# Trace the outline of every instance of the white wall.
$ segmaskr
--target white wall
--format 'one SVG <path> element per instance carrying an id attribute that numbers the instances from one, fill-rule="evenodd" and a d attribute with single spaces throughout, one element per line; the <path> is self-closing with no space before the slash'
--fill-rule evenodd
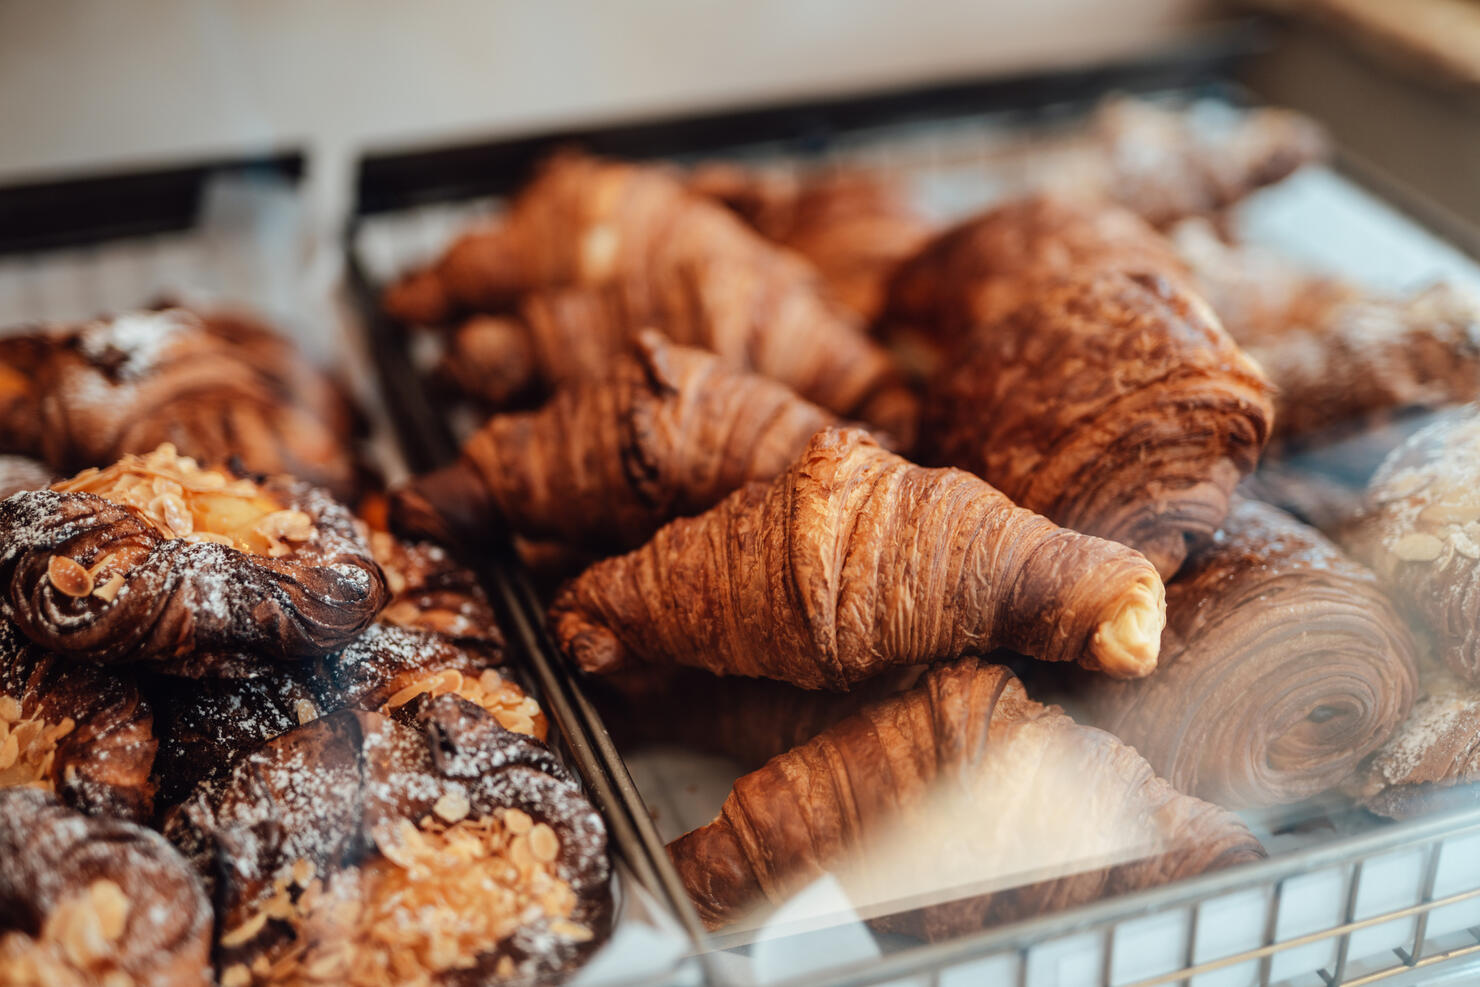
<path id="1" fill-rule="evenodd" d="M 302 145 L 312 151 L 315 212 L 327 222 L 343 205 L 350 165 L 358 149 L 700 107 L 1111 58 L 1156 44 L 1197 18 L 1201 0 L 937 0 L 909 3 L 896 0 L 628 0 L 621 2 L 478 0 L 197 0 L 0 0 L 0 182 L 58 172 Z"/>

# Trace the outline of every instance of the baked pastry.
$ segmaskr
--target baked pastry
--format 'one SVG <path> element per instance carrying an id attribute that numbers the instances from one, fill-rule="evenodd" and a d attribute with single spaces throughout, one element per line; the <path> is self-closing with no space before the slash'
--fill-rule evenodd
<path id="1" fill-rule="evenodd" d="M 453 642 L 461 649 L 477 653 L 481 662 L 489 667 L 504 661 L 504 640 L 487 597 L 473 572 L 453 560 L 441 546 L 425 542 L 405 542 L 384 531 L 371 531 L 369 541 L 375 561 L 381 568 L 392 598 L 376 619 L 382 624 L 428 632 Z"/>
<path id="2" fill-rule="evenodd" d="M 550 627 L 567 654 L 588 672 L 609 672 L 637 662 L 690 665 L 717 673 L 771 677 L 806 688 L 841 689 L 887 669 L 1003 646 L 1049 661 L 1073 660 L 1116 676 L 1135 677 L 1154 670 L 1164 616 L 1162 583 L 1144 557 L 1119 545 L 1057 527 L 1045 518 L 1016 507 L 993 487 L 963 471 L 922 469 L 884 450 L 861 429 L 831 428 L 818 433 L 792 467 L 770 484 L 752 483 L 701 516 L 672 522 L 634 553 L 602 561 L 566 587 L 551 607 Z"/>
<path id="3" fill-rule="evenodd" d="M 781 902 L 826 872 L 837 878 L 858 907 L 906 900 L 919 893 L 991 885 L 1000 889 L 888 916 L 874 925 L 934 941 L 1263 857 L 1259 843 L 1232 814 L 1173 790 L 1135 751 L 1104 732 L 1076 724 L 1058 709 L 1033 702 L 1007 669 L 969 658 L 932 668 L 916 688 L 863 710 L 736 782 L 717 819 L 670 844 L 669 852 L 700 915 L 710 928 L 720 928 L 762 902 Z"/>
<path id="4" fill-rule="evenodd" d="M 476 707 L 452 696 L 415 700 L 398 719 L 351 709 L 331 714 L 280 736 L 237 761 L 226 778 L 201 787 L 166 819 L 165 833 L 185 851 L 215 895 L 221 929 L 217 957 L 222 985 L 283 982 L 310 975 L 352 985 L 431 978 L 443 982 L 540 981 L 579 963 L 606 934 L 611 905 L 604 825 L 543 744 L 509 733 Z M 219 852 L 231 853 L 234 867 L 220 871 L 213 862 Z"/>
<path id="5" fill-rule="evenodd" d="M 688 178 L 689 189 L 721 201 L 770 241 L 787 247 L 809 260 L 821 275 L 829 298 L 869 323 L 882 311 L 888 281 L 897 267 L 923 244 L 932 227 L 912 204 L 898 178 L 878 170 L 842 169 L 813 174 L 747 168 L 733 163 L 717 162 L 699 166 Z"/>
<path id="6" fill-rule="evenodd" d="M 992 324 L 1038 292 L 1037 281 L 1070 275 L 1087 277 L 1097 272 L 1114 271 L 1190 283 L 1188 267 L 1170 243 L 1133 213 L 1106 203 L 1058 195 L 1035 195 L 1006 203 L 938 234 L 898 271 L 891 284 L 886 315 L 890 335 L 915 334 L 914 349 L 927 345 L 936 350 L 928 369 L 938 369 L 953 344 L 978 327 Z"/>
<path id="7" fill-rule="evenodd" d="M 1370 565 L 1392 597 L 1400 603 L 1416 628 L 1433 642 L 1438 657 L 1456 675 L 1469 682 L 1480 682 L 1480 455 L 1480 408 L 1470 405 L 1443 416 L 1415 434 L 1391 454 L 1371 480 L 1365 515 L 1348 528 L 1348 544 L 1356 555 Z"/>
<path id="8" fill-rule="evenodd" d="M 0 499 L 4 499 L 14 493 L 24 490 L 40 489 L 49 485 L 54 478 L 53 471 L 38 461 L 25 456 L 0 455 Z"/>
<path id="9" fill-rule="evenodd" d="M 1187 216 L 1215 214 L 1230 207 L 1259 188 L 1276 183 L 1307 164 L 1322 160 L 1328 152 L 1326 136 L 1316 122 L 1294 111 L 1278 108 L 1237 109 L 1219 100 L 1202 100 L 1183 107 L 1170 107 L 1135 98 L 1119 97 L 1106 101 L 1091 118 L 1086 151 L 1076 165 L 1053 177 L 1051 184 L 1093 192 L 1124 205 L 1158 227 L 1165 227 Z"/>
<path id="10" fill-rule="evenodd" d="M 537 412 L 493 416 L 465 445 L 456 464 L 412 480 L 393 494 L 392 515 L 398 528 L 449 544 L 500 543 L 512 532 L 598 550 L 626 550 L 641 544 L 668 520 L 705 511 L 750 480 L 769 480 L 786 468 L 816 432 L 838 419 L 772 380 L 728 369 L 714 354 L 669 344 L 659 333 L 641 332 L 632 354 L 618 359 L 604 378 L 563 390 Z"/>
<path id="11" fill-rule="evenodd" d="M 61 984 L 146 984 L 176 987 L 212 984 L 210 965 L 212 910 L 197 878 L 179 854 L 158 834 L 121 820 L 85 817 L 61 805 L 49 794 L 31 789 L 0 790 L 0 982 L 18 987 L 44 987 Z"/>
<path id="12" fill-rule="evenodd" d="M 0 608 L 33 642 L 72 659 L 100 662 L 178 659 L 196 652 L 241 650 L 273 658 L 309 657 L 348 642 L 367 626 L 387 600 L 384 580 L 349 512 L 315 488 L 286 478 L 255 480 L 200 466 L 166 445 L 145 456 L 127 456 L 103 470 L 90 469 L 47 490 L 19 493 L 0 504 Z"/>
<path id="13" fill-rule="evenodd" d="M 975 333 L 932 387 L 926 413 L 927 456 L 933 461 L 972 470 L 1019 504 L 1070 528 L 1122 542 L 1146 554 L 1165 579 L 1177 571 L 1193 542 L 1211 535 L 1226 515 L 1233 488 L 1254 466 L 1269 434 L 1272 412 L 1270 388 L 1258 367 L 1230 340 L 1201 299 L 1173 282 L 1150 276 L 1104 273 L 1048 283 L 1015 310 Z"/>
<path id="14" fill-rule="evenodd" d="M 353 452 L 352 411 L 341 391 L 319 372 L 311 370 L 291 345 L 261 327 L 220 317 L 209 321 L 181 308 L 129 314 L 76 326 L 44 330 L 0 350 L 0 361 L 15 360 L 8 372 L 24 374 L 31 382 L 23 398 L 0 403 L 2 451 L 39 457 L 60 474 L 108 464 L 127 454 L 145 454 L 166 441 L 203 462 L 224 462 L 236 456 L 250 472 L 294 475 L 349 499 L 359 490 L 362 478 Z"/>
<path id="15" fill-rule="evenodd" d="M 1353 798 L 1374 813 L 1390 818 L 1405 819 L 1480 804 L 1480 729 L 1480 691 L 1436 663 L 1420 663 L 1421 695 L 1407 718 L 1387 742 L 1362 763 L 1361 769 L 1343 787 Z"/>
<path id="16" fill-rule="evenodd" d="M 804 397 L 835 412 L 875 424 L 906 441 L 912 435 L 914 402 L 887 353 L 818 295 L 814 272 L 801 260 L 760 238 L 720 205 L 690 192 L 663 169 L 564 155 L 552 160 L 519 196 L 502 224 L 464 235 L 434 268 L 449 304 L 444 312 L 410 312 L 399 306 L 396 286 L 387 293 L 386 305 L 402 318 L 435 315 L 440 322 L 456 307 L 494 312 L 519 299 L 518 317 L 481 320 L 476 351 L 495 372 L 479 395 L 498 406 L 576 380 L 601 376 L 641 328 L 658 328 L 677 343 L 712 350 L 731 366 L 778 379 Z M 474 365 L 464 347 L 455 343 L 453 359 Z"/>
<path id="17" fill-rule="evenodd" d="M 1316 532 L 1267 505 L 1241 499 L 1215 537 L 1167 587 L 1168 622 L 1157 675 L 1135 684 L 1075 676 L 1073 712 L 1085 722 L 1104 728 L 1132 746 L 1178 789 L 1234 809 L 1295 802 L 1336 786 L 1352 773 L 1359 762 L 1387 739 L 1408 714 L 1417 688 L 1415 645 L 1406 626 L 1371 573 Z"/>
<path id="18" fill-rule="evenodd" d="M 26 641 L 8 621 L 0 621 L 0 789 L 24 786 L 55 792 L 66 804 L 85 813 L 144 821 L 151 818 L 154 792 L 150 776 L 157 749 L 151 708 L 132 681 L 92 666 L 65 662 Z"/>

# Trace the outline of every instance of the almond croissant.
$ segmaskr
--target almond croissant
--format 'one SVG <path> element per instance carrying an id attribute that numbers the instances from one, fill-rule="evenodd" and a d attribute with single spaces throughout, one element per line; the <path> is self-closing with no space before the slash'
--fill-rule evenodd
<path id="1" fill-rule="evenodd" d="M 1157 675 L 1136 683 L 1110 682 L 1098 677 L 1075 676 L 1075 715 L 1133 745 L 1159 773 L 1181 790 L 1235 809 L 1295 802 L 1335 786 L 1394 731 L 1410 709 L 1416 689 L 1415 643 L 1371 573 L 1316 532 L 1268 505 L 1240 499 L 1212 543 L 1197 552 L 1167 588 L 1168 623 Z"/>
<path id="2" fill-rule="evenodd" d="M 1068 527 L 1124 543 L 1144 553 L 1165 578 L 1176 572 L 1193 540 L 1211 535 L 1226 514 L 1233 487 L 1253 468 L 1268 436 L 1272 414 L 1268 385 L 1260 371 L 1227 336 L 1201 299 L 1170 281 L 1151 276 L 1105 273 L 1066 279 L 1045 286 L 1015 311 L 977 331 L 935 386 L 926 416 L 933 460 L 975 471 L 1019 504 Z"/>
<path id="3" fill-rule="evenodd" d="M 1164 608 L 1162 583 L 1146 559 L 1123 546 L 1067 530 L 1014 504 L 987 484 L 963 471 L 924 469 L 886 451 L 859 429 L 832 428 L 819 433 L 792 467 L 770 484 L 752 483 L 701 516 L 672 522 L 634 553 L 602 561 L 566 587 L 552 606 L 551 627 L 567 653 L 588 671 L 612 671 L 634 661 L 694 665 L 716 673 L 777 678 L 805 688 L 841 689 L 889 668 L 1003 646 L 1049 661 L 1075 660 L 1123 678 L 1145 675 L 1155 667 Z"/>
<path id="4" fill-rule="evenodd" d="M 669 344 L 659 333 L 640 333 L 633 355 L 621 357 L 604 378 L 561 391 L 539 411 L 494 416 L 467 442 L 457 463 L 409 482 L 393 495 L 392 514 L 397 527 L 449 544 L 485 543 L 510 533 L 587 547 L 623 550 L 638 546 L 669 519 L 704 511 L 750 480 L 769 480 L 784 470 L 819 429 L 837 422 L 834 416 L 773 381 L 727 368 L 715 355 Z"/>
<path id="5" fill-rule="evenodd" d="M 554 159 L 516 201 L 507 220 L 499 226 L 465 235 L 433 269 L 449 298 L 474 311 L 500 310 L 522 295 L 517 318 L 479 320 L 475 353 L 483 355 L 493 385 L 476 393 L 496 404 L 506 404 L 520 395 L 603 374 L 639 330 L 653 326 L 681 344 L 712 350 L 731 366 L 770 376 L 832 411 L 874 423 L 905 439 L 910 436 L 915 405 L 887 353 L 818 295 L 815 274 L 802 260 L 767 242 L 718 204 L 690 192 L 662 169 L 567 156 Z M 428 314 L 400 312 L 394 285 L 385 303 L 403 317 Z"/>
<path id="6" fill-rule="evenodd" d="M 875 920 L 886 929 L 934 940 L 1167 882 L 1264 856 L 1259 843 L 1232 814 L 1173 790 L 1135 751 L 1104 732 L 1076 724 L 1058 709 L 1031 701 L 1008 669 L 970 658 L 931 669 L 916 689 L 870 706 L 736 782 L 717 819 L 670 844 L 670 854 L 705 924 L 720 928 L 761 902 L 782 902 L 826 872 L 835 875 L 858 907 L 953 892 L 955 899 Z"/>

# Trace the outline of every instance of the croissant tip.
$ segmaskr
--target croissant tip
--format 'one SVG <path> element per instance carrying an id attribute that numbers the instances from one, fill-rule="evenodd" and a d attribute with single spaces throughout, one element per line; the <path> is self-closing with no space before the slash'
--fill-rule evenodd
<path id="1" fill-rule="evenodd" d="M 1148 575 L 1139 580 L 1118 599 L 1105 619 L 1100 622 L 1091 641 L 1091 654 L 1097 666 L 1106 673 L 1117 678 L 1142 678 L 1157 668 L 1161 635 L 1166 623 L 1165 591 L 1160 578 Z"/>

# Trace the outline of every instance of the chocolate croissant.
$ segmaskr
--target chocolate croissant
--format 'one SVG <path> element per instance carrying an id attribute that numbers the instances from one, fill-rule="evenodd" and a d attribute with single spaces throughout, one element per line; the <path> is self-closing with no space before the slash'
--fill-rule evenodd
<path id="1" fill-rule="evenodd" d="M 888 452 L 860 429 L 831 428 L 817 434 L 792 467 L 770 484 L 752 483 L 699 517 L 675 520 L 634 553 L 602 561 L 566 587 L 551 607 L 550 626 L 565 652 L 587 671 L 608 672 L 637 661 L 698 666 L 716 673 L 771 677 L 803 687 L 841 689 L 886 669 L 1003 646 L 1049 661 L 1075 660 L 1118 677 L 1144 676 L 1154 668 L 1163 619 L 1162 583 L 1144 557 L 1120 545 L 1067 530 L 1018 506 L 984 482 L 959 470 L 926 470 Z"/>
<path id="2" fill-rule="evenodd" d="M 158 834 L 121 820 L 82 816 L 58 803 L 51 795 L 31 789 L 0 790 L 0 983 L 20 985 L 135 983 L 179 987 L 213 984 L 210 966 L 212 910 L 197 878 L 179 854 Z"/>
<path id="3" fill-rule="evenodd" d="M 1203 301 L 1177 284 L 1155 277 L 1110 273 L 1065 279 L 1046 286 L 1018 308 L 975 334 L 932 389 L 925 417 L 930 459 L 976 472 L 1017 503 L 1070 528 L 1122 542 L 1144 553 L 1166 579 L 1177 571 L 1193 542 L 1211 535 L 1226 515 L 1234 486 L 1253 468 L 1269 434 L 1272 411 L 1269 386 L 1258 367 L 1227 337 Z"/>
<path id="4" fill-rule="evenodd" d="M 1474 452 L 1480 445 L 1480 408 L 1471 405 L 1444 415 L 1415 434 L 1392 453 L 1371 480 L 1364 517 L 1350 525 L 1349 543 L 1356 555 L 1368 563 L 1420 632 L 1432 640 L 1438 656 L 1457 677 L 1470 682 L 1480 682 L 1480 459 Z"/>
<path id="5" fill-rule="evenodd" d="M 387 600 L 384 580 L 349 512 L 316 489 L 284 477 L 257 481 L 203 468 L 164 445 L 146 457 L 129 456 L 101 471 L 92 468 L 47 490 L 19 493 L 0 504 L 0 607 L 30 640 L 72 659 L 99 662 L 178 659 L 196 652 L 240 650 L 275 658 L 308 657 L 348 642 L 367 626 Z"/>
<path id="6" fill-rule="evenodd" d="M 953 344 L 980 326 L 992 324 L 1038 292 L 1037 282 L 1068 275 L 1085 276 L 1107 271 L 1156 276 L 1166 281 L 1190 282 L 1190 272 L 1172 244 L 1132 213 L 1110 204 L 1056 195 L 1035 195 L 1007 203 L 940 233 L 898 271 L 890 286 L 886 318 L 896 336 L 903 329 L 920 335 L 937 349 L 936 368 Z"/>
<path id="7" fill-rule="evenodd" d="M 133 314 L 37 333 L 0 351 L 0 362 L 14 360 L 10 371 L 24 373 L 32 382 L 25 398 L 10 406 L 0 400 L 0 417 L 29 419 L 34 425 L 0 422 L 0 451 L 36 456 L 61 474 L 104 465 L 129 454 L 144 454 L 166 442 L 203 461 L 224 462 L 235 456 L 252 472 L 294 475 L 348 498 L 358 491 L 362 479 L 352 446 L 353 411 L 339 388 L 308 365 L 289 343 L 241 320 L 207 320 L 180 308 Z"/>
<path id="8" fill-rule="evenodd" d="M 1168 621 L 1157 675 L 1142 682 L 1124 683 L 1075 676 L 1071 709 L 1083 721 L 1107 730 L 1137 749 L 1158 772 L 1182 790 L 1233 809 L 1291 803 L 1334 787 L 1352 773 L 1359 762 L 1387 739 L 1408 714 L 1417 688 L 1414 640 L 1370 571 L 1349 559 L 1323 536 L 1268 505 L 1241 499 L 1213 540 L 1167 586 Z"/>
<path id="9" fill-rule="evenodd" d="M 369 541 L 375 561 L 381 568 L 392 598 L 376 619 L 383 624 L 432 633 L 455 644 L 460 649 L 478 653 L 483 664 L 490 667 L 504 662 L 504 639 L 488 599 L 474 572 L 455 562 L 441 546 L 425 542 L 405 542 L 383 531 L 371 531 Z"/>
<path id="10" fill-rule="evenodd" d="M 55 792 L 64 803 L 85 813 L 146 822 L 152 815 L 154 791 L 150 776 L 157 749 L 152 710 L 131 680 L 88 665 L 67 663 L 26 641 L 8 621 L 0 621 L 0 789 L 27 786 Z"/>
<path id="11" fill-rule="evenodd" d="M 167 818 L 164 832 L 182 849 L 216 895 L 221 927 L 217 956 L 223 984 L 286 980 L 311 974 L 340 983 L 363 984 L 431 978 L 456 984 L 501 980 L 540 981 L 579 963 L 606 934 L 612 908 L 604 825 L 543 744 L 506 732 L 481 710 L 451 695 L 410 703 L 401 719 L 346 709 L 292 730 L 238 760 L 225 779 L 199 789 Z M 218 853 L 230 853 L 234 867 L 217 868 Z"/>
<path id="12" fill-rule="evenodd" d="M 922 245 L 932 227 L 909 201 L 901 182 L 879 170 L 845 169 L 810 175 L 751 169 L 731 163 L 710 163 L 697 168 L 688 178 L 689 189 L 719 200 L 769 240 L 793 250 L 811 262 L 823 280 L 828 297 L 868 323 L 881 313 L 889 280 L 896 268 Z"/>
<path id="13" fill-rule="evenodd" d="M 814 274 L 804 262 L 760 238 L 721 206 L 691 192 L 661 169 L 566 156 L 553 160 L 517 200 L 501 226 L 465 235 L 434 268 L 449 298 L 472 310 L 495 311 L 520 298 L 517 318 L 481 320 L 477 350 L 494 370 L 480 396 L 502 406 L 525 394 L 604 374 L 613 358 L 628 349 L 637 331 L 656 327 L 675 342 L 716 352 L 727 365 L 777 379 L 808 399 L 837 413 L 873 423 L 906 441 L 912 434 L 915 405 L 887 353 L 818 295 Z M 468 355 L 455 346 L 453 360 L 464 361 Z M 396 288 L 386 303 L 395 310 Z"/>
<path id="14" fill-rule="evenodd" d="M 597 549 L 627 550 L 641 544 L 666 521 L 704 511 L 747 482 L 770 479 L 785 469 L 817 431 L 838 419 L 771 380 L 729 369 L 713 354 L 669 344 L 656 332 L 643 332 L 632 354 L 621 358 L 603 378 L 562 391 L 537 412 L 494 416 L 467 442 L 457 463 L 409 482 L 393 495 L 392 516 L 399 528 L 449 544 L 497 543 L 510 533 Z"/>
<path id="15" fill-rule="evenodd" d="M 1007 669 L 970 658 L 932 668 L 916 689 L 870 706 L 736 782 L 717 819 L 669 844 L 670 855 L 705 924 L 718 929 L 765 901 L 780 903 L 825 873 L 835 876 L 859 908 L 950 888 L 971 894 L 876 920 L 884 928 L 933 941 L 1263 857 L 1258 841 L 1232 814 L 1173 790 L 1135 751 L 1104 732 L 1076 724 L 1058 709 L 1034 703 Z"/>

